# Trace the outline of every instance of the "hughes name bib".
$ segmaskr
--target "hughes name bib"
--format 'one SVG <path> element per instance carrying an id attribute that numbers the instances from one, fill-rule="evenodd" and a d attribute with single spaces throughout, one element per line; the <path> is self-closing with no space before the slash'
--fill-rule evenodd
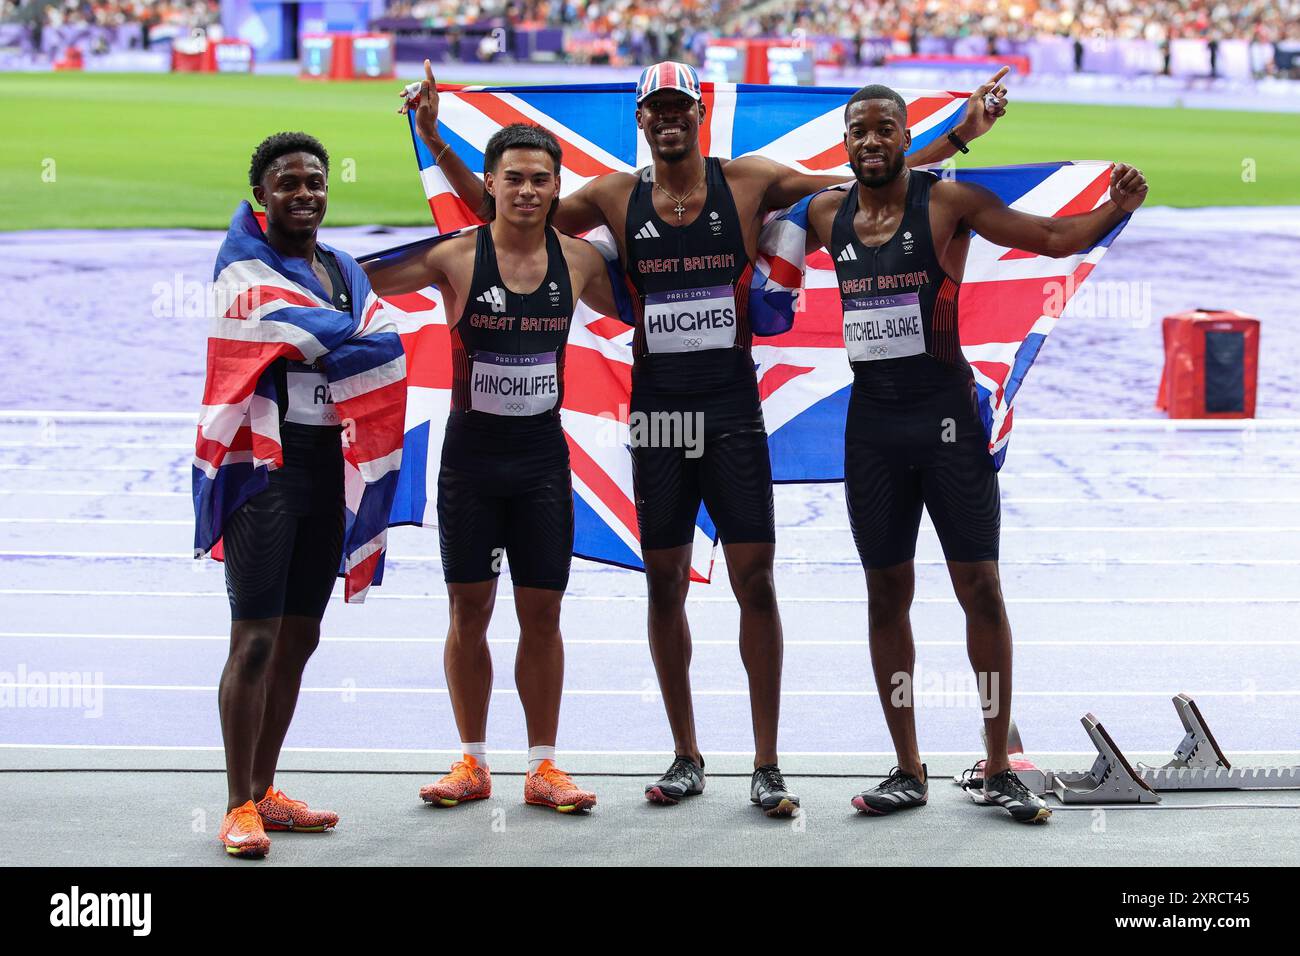
<path id="1" fill-rule="evenodd" d="M 644 319 L 647 348 L 650 353 L 674 353 L 731 348 L 736 342 L 737 311 L 735 297 L 731 285 L 650 293 L 645 296 Z"/>

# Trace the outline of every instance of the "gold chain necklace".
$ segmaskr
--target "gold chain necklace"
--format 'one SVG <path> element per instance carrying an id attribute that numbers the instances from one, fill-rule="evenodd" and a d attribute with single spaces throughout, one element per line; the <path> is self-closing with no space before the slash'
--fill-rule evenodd
<path id="1" fill-rule="evenodd" d="M 707 176 L 707 165 L 700 179 L 684 196 L 680 197 L 675 196 L 656 181 L 653 188 L 660 190 L 670 199 L 676 203 L 674 210 L 676 214 L 678 222 L 680 223 L 686 209 L 684 203 L 705 180 Z"/>

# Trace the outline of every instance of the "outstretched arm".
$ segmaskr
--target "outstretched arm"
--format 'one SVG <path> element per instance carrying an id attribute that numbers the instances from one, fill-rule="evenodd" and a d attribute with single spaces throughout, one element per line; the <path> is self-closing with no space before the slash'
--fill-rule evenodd
<path id="1" fill-rule="evenodd" d="M 1042 217 L 1011 209 L 989 190 L 970 183 L 956 182 L 941 184 L 956 196 L 962 224 L 996 245 L 1024 250 L 1056 258 L 1080 252 L 1099 240 L 1145 200 L 1148 188 L 1142 173 L 1133 167 L 1117 163 L 1112 169 L 1108 202 L 1089 212 L 1070 216 Z"/>
<path id="2" fill-rule="evenodd" d="M 604 257 L 592 244 L 584 240 L 573 240 L 571 250 L 566 249 L 567 254 L 571 256 L 581 279 L 582 285 L 578 295 L 582 302 L 603 316 L 619 317 L 618 308 L 614 297 L 609 274 Z"/>
<path id="3" fill-rule="evenodd" d="M 1007 89 L 1001 82 L 1011 67 L 1002 67 L 998 72 L 972 92 L 968 98 L 963 117 L 951 133 L 967 144 L 990 131 L 997 119 L 1006 114 Z M 912 168 L 939 163 L 956 154 L 957 149 L 945 135 L 906 156 L 907 165 Z"/>
<path id="4" fill-rule="evenodd" d="M 403 104 L 399 111 L 404 114 L 415 108 L 417 134 L 433 155 L 437 164 L 458 196 L 476 213 L 481 208 L 485 192 L 483 182 L 448 145 L 439 134 L 437 125 L 439 97 L 430 62 L 427 58 L 424 63 L 426 76 L 415 95 L 402 90 Z M 604 224 L 604 217 L 594 197 L 594 179 L 561 201 L 552 225 L 565 234 L 579 234 Z"/>
<path id="5" fill-rule="evenodd" d="M 431 285 L 443 285 L 447 280 L 444 264 L 448 241 L 444 240 L 433 244 L 418 242 L 382 258 L 361 263 L 376 295 L 383 296 L 404 294 L 417 291 Z"/>
<path id="6" fill-rule="evenodd" d="M 1000 83 L 1010 68 L 1004 67 L 969 95 L 963 119 L 953 131 L 966 144 L 990 131 L 998 118 L 1005 114 L 1007 88 Z M 765 194 L 765 206 L 769 209 L 782 209 L 817 191 L 853 179 L 842 174 L 820 175 L 806 174 L 767 159 L 771 166 L 768 172 L 771 182 Z M 942 162 L 957 153 L 957 148 L 945 135 L 906 156 L 905 163 L 913 168 Z M 758 157 L 745 157 L 745 163 Z"/>

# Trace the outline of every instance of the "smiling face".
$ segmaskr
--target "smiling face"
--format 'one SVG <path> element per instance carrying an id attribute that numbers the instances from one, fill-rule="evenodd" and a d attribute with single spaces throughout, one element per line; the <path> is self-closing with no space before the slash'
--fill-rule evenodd
<path id="1" fill-rule="evenodd" d="M 704 117 L 705 109 L 702 103 L 678 90 L 664 89 L 648 95 L 638 106 L 636 116 L 638 127 L 642 129 L 654 159 L 676 162 L 698 154 L 699 127 Z"/>
<path id="2" fill-rule="evenodd" d="M 552 158 L 544 149 L 517 147 L 505 149 L 493 170 L 485 173 L 484 184 L 487 191 L 493 196 L 496 216 L 514 225 L 524 227 L 546 221 L 559 197 L 560 178 Z"/>
<path id="3" fill-rule="evenodd" d="M 867 187 L 878 187 L 890 182 L 900 174 L 904 166 L 906 153 L 911 143 L 910 133 L 906 128 L 906 117 L 894 102 L 886 99 L 873 99 L 854 102 L 848 109 L 844 138 L 844 142 L 850 165 L 858 182 Z"/>
<path id="4" fill-rule="evenodd" d="M 306 238 L 314 234 L 322 221 L 327 207 L 327 174 L 321 160 L 311 153 L 294 152 L 280 157 L 270 164 L 263 175 L 261 183 L 253 188 L 254 198 L 266 209 L 268 229 L 296 239 Z"/>

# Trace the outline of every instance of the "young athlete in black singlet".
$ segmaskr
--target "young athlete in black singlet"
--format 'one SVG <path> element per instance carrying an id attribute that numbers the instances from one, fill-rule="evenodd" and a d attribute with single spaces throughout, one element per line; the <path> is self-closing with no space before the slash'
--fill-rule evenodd
<path id="1" fill-rule="evenodd" d="M 597 800 L 555 766 L 555 746 L 563 679 L 563 648 L 559 627 L 561 600 L 568 581 L 574 534 L 572 489 L 567 442 L 561 424 L 566 346 L 575 301 L 580 298 L 604 312 L 614 309 L 607 269 L 601 255 L 588 243 L 560 235 L 550 225 L 559 196 L 560 145 L 539 127 L 517 124 L 494 133 L 485 150 L 485 226 L 465 235 L 365 265 L 377 294 L 389 296 L 437 284 L 450 318 L 452 392 L 438 484 L 438 527 L 451 618 L 443 662 L 464 754 L 445 777 L 421 790 L 421 798 L 440 807 L 491 796 L 485 738 L 493 670 L 486 636 L 503 559 L 509 566 L 520 630 L 515 675 L 527 722 L 530 752 L 524 800 L 566 812 L 590 809 Z"/>
<path id="2" fill-rule="evenodd" d="M 861 812 L 878 814 L 926 803 L 928 787 L 918 748 L 910 693 L 893 705 L 900 677 L 911 679 L 914 657 L 909 611 L 914 589 L 913 560 L 922 507 L 929 511 L 942 546 L 955 591 L 966 616 L 968 655 L 985 691 L 984 714 L 988 749 L 985 794 L 1021 822 L 1045 821 L 1051 812 L 1009 769 L 1007 740 L 1011 698 L 1011 638 L 998 573 L 1000 503 L 997 478 L 977 409 L 973 376 L 960 348 L 957 302 L 972 231 L 996 244 L 1050 256 L 1072 255 L 1099 240 L 1144 200 L 1147 187 L 1139 171 L 1119 164 L 1112 170 L 1110 200 L 1090 213 L 1050 219 L 1011 210 L 987 189 L 908 169 L 902 160 L 910 141 L 903 98 L 884 86 L 870 86 L 856 93 L 845 110 L 845 144 L 857 182 L 848 191 L 831 190 L 813 199 L 809 211 L 809 248 L 826 247 L 834 260 L 844 316 L 844 341 L 855 374 L 845 432 L 845 490 L 852 530 L 867 579 L 870 645 L 875 678 L 899 764 L 887 781 L 853 799 Z"/>

